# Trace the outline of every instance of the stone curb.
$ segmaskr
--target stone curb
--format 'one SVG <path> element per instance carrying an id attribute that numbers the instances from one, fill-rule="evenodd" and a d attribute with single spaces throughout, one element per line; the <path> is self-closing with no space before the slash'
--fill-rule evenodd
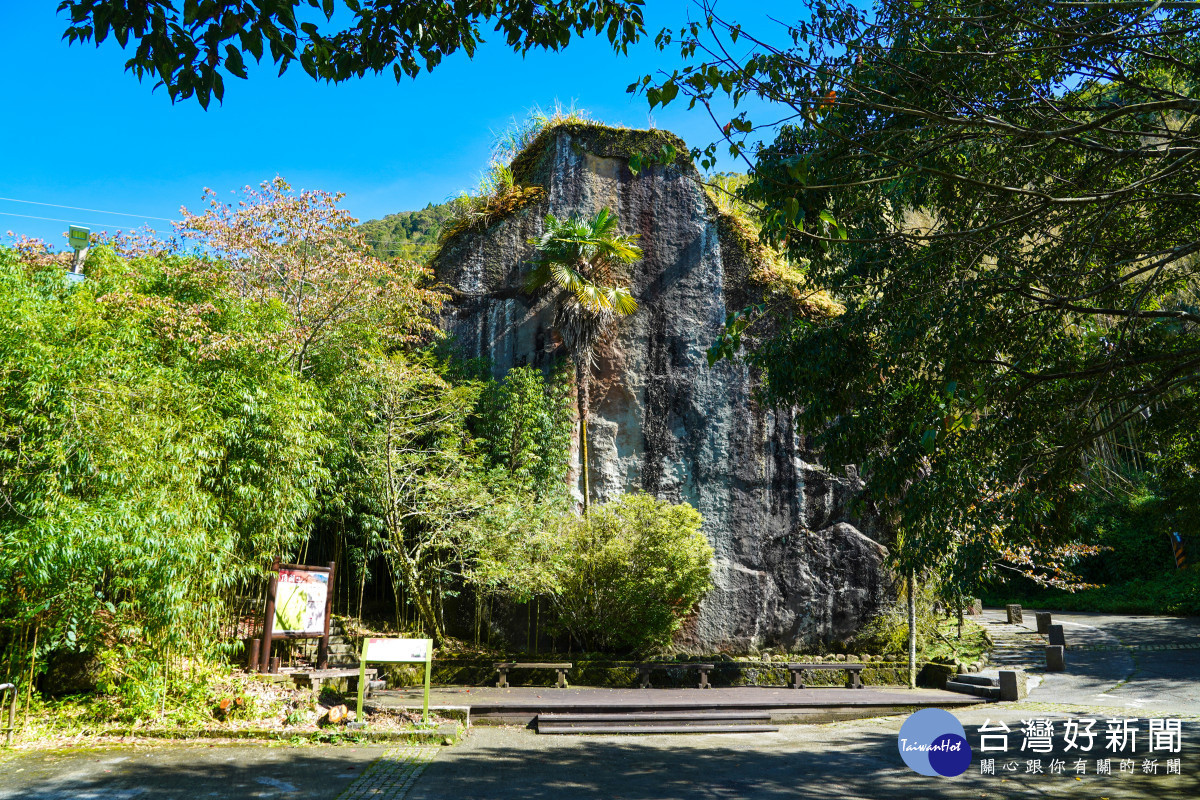
<path id="1" fill-rule="evenodd" d="M 1187 650 L 1200 650 L 1200 643 L 1180 643 L 1179 644 L 1147 645 L 1068 645 L 1067 649 L 1073 651 L 1164 651 Z"/>
<path id="2" fill-rule="evenodd" d="M 193 740 L 206 741 L 216 739 L 263 741 L 289 741 L 299 738 L 312 743 L 342 743 L 401 742 L 415 745 L 424 744 L 441 744 L 448 738 L 456 742 L 465 730 L 458 722 L 441 723 L 437 728 L 426 731 L 373 731 L 369 729 L 350 731 L 335 729 L 302 732 L 273 729 L 244 729 L 233 731 L 201 729 L 141 729 L 137 730 L 111 729 L 100 732 L 93 737 L 97 739 L 128 738 L 138 738 L 172 740 Z"/>

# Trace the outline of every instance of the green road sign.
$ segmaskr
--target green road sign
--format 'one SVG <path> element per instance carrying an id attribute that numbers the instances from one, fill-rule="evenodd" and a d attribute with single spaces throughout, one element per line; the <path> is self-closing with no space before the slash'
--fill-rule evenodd
<path id="1" fill-rule="evenodd" d="M 80 249 L 88 247 L 90 242 L 90 229 L 85 227 L 71 225 L 69 229 L 69 234 L 68 241 L 71 247 L 76 249 Z"/>

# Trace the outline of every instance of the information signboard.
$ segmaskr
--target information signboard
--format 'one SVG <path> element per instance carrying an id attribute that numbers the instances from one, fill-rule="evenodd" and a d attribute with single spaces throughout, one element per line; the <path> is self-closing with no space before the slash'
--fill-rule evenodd
<path id="1" fill-rule="evenodd" d="M 364 640 L 360 661 L 360 675 L 358 685 L 357 722 L 363 722 L 363 707 L 367 681 L 366 670 L 368 661 L 376 663 L 424 663 L 424 699 L 422 720 L 428 723 L 431 664 L 433 648 L 432 639 L 368 638 Z"/>
<path id="2" fill-rule="evenodd" d="M 320 639 L 317 658 L 317 669 L 326 669 L 328 665 L 329 634 L 336 564 L 329 561 L 325 567 L 281 563 L 275 562 L 268 585 L 264 619 L 264 628 L 258 655 L 258 669 L 263 672 L 271 672 L 275 664 L 271 657 L 273 641 L 283 639 Z"/>
<path id="3" fill-rule="evenodd" d="M 273 629 L 276 634 L 308 634 L 319 636 L 325 632 L 326 601 L 328 594 L 329 571 L 298 568 L 281 568 L 278 573 Z"/>
<path id="4" fill-rule="evenodd" d="M 90 229 L 86 227 L 70 225 L 68 235 L 68 242 L 71 247 L 75 249 L 88 248 L 90 241 Z"/>

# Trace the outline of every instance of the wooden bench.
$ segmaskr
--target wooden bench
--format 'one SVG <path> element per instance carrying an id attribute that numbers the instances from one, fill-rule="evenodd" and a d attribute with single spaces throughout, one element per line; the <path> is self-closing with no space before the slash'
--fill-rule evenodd
<path id="1" fill-rule="evenodd" d="M 574 666 L 570 662 L 556 663 L 526 662 L 495 662 L 494 667 L 498 672 L 497 688 L 509 688 L 507 677 L 509 671 L 515 669 L 553 669 L 557 671 L 557 688 L 563 688 L 567 687 L 566 672 Z"/>
<path id="2" fill-rule="evenodd" d="M 805 670 L 844 670 L 847 675 L 846 688 L 863 688 L 861 677 L 861 672 L 865 664 L 856 662 L 837 662 L 835 663 L 788 663 L 787 667 L 791 675 L 792 683 L 791 688 L 798 689 L 804 688 L 801 673 Z"/>
<path id="3" fill-rule="evenodd" d="M 698 685 L 699 689 L 711 688 L 708 679 L 709 672 L 715 668 L 714 664 L 709 664 L 686 662 L 652 662 L 637 664 L 640 681 L 640 688 L 650 688 L 650 672 L 655 669 L 697 669 L 700 673 L 700 680 Z"/>

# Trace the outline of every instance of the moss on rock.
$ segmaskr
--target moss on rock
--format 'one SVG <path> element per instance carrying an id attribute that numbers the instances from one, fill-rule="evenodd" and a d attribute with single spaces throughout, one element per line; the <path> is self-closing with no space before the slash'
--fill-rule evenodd
<path id="1" fill-rule="evenodd" d="M 601 158 L 619 158 L 627 160 L 636 155 L 653 155 L 661 153 L 664 147 L 673 147 L 677 154 L 671 165 L 683 169 L 693 169 L 686 143 L 678 136 L 668 131 L 631 129 L 575 120 L 550 123 L 514 158 L 511 168 L 515 180 L 521 184 L 546 186 L 549 182 L 550 164 L 552 159 L 551 144 L 559 134 L 571 136 L 573 147 Z"/>

